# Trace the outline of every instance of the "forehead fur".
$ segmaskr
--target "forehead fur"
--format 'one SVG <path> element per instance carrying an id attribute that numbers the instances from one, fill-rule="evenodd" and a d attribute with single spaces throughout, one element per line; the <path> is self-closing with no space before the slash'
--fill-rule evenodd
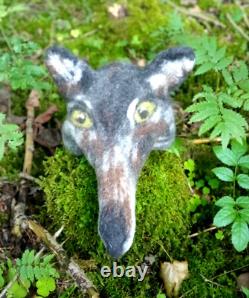
<path id="1" fill-rule="evenodd" d="M 95 72 L 94 80 L 90 88 L 83 94 L 82 99 L 83 102 L 89 101 L 90 102 L 97 121 L 106 128 L 112 130 L 118 129 L 122 124 L 124 119 L 126 119 L 127 110 L 131 102 L 136 98 L 140 100 L 151 99 L 151 100 L 155 98 L 149 85 L 145 80 L 145 73 L 134 65 L 127 63 L 116 63 L 104 67 Z M 71 101 L 75 101 L 73 97 Z"/>

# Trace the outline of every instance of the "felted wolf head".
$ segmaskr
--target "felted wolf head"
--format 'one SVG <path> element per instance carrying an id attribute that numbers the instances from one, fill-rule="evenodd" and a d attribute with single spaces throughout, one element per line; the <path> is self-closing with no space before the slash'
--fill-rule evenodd
<path id="1" fill-rule="evenodd" d="M 65 49 L 57 47 L 47 49 L 46 58 L 46 64 L 50 72 L 67 102 L 67 116 L 62 129 L 63 140 L 66 148 L 78 156 L 84 154 L 95 170 L 98 182 L 99 216 L 98 227 L 100 235 L 110 255 L 116 258 L 128 251 L 132 244 L 135 232 L 135 199 L 136 185 L 139 173 L 150 151 L 156 149 L 167 149 L 175 138 L 175 124 L 173 111 L 169 98 L 170 92 L 183 81 L 194 65 L 195 58 L 192 49 L 184 47 L 172 48 L 159 54 L 152 62 L 142 69 L 128 63 L 117 63 L 111 64 L 94 71 L 86 62 L 77 58 Z"/>

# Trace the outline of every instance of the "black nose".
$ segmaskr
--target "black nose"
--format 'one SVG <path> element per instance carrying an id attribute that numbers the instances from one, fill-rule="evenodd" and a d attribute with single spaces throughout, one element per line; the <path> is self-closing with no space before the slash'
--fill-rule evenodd
<path id="1" fill-rule="evenodd" d="M 106 206 L 100 211 L 99 220 L 99 233 L 103 241 L 108 252 L 113 258 L 117 258 L 121 256 L 124 252 L 124 245 L 127 240 L 129 236 L 129 231 L 128 233 L 129 228 L 125 219 L 124 214 L 122 214 L 122 209 L 118 208 L 118 209 L 113 206 Z"/>
<path id="2" fill-rule="evenodd" d="M 115 259 L 117 259 L 122 256 L 123 252 L 122 246 L 118 246 L 120 245 L 118 243 L 114 248 L 111 243 L 106 243 L 106 249 L 107 251 L 110 255 L 112 257 Z"/>

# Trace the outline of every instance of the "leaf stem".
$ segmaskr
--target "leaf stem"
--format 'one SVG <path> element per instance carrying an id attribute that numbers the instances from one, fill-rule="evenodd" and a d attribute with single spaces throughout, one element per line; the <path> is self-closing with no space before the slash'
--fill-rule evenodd
<path id="1" fill-rule="evenodd" d="M 8 38 L 6 35 L 2 26 L 0 26 L 0 31 L 2 35 L 4 40 L 8 47 L 10 51 L 14 54 L 14 53 Z"/>
<path id="2" fill-rule="evenodd" d="M 227 13 L 226 16 L 228 20 L 235 30 L 243 37 L 248 41 L 249 41 L 249 35 L 247 35 L 245 31 L 240 26 L 236 24 L 229 13 Z"/>
<path id="3" fill-rule="evenodd" d="M 220 75 L 219 71 L 217 71 L 217 75 L 216 84 L 216 92 L 218 92 L 220 87 Z"/>
<path id="4" fill-rule="evenodd" d="M 233 197 L 235 200 L 236 192 L 236 182 L 237 168 L 237 164 L 235 167 L 234 174 L 233 189 Z"/>
<path id="5" fill-rule="evenodd" d="M 191 17 L 197 18 L 198 19 L 202 21 L 209 22 L 213 24 L 222 28 L 226 28 L 224 24 L 220 22 L 220 21 L 209 14 L 201 12 L 197 12 L 193 10 L 187 9 L 185 9 L 175 4 L 174 1 L 166 0 L 163 2 L 171 6 L 180 12 Z"/>

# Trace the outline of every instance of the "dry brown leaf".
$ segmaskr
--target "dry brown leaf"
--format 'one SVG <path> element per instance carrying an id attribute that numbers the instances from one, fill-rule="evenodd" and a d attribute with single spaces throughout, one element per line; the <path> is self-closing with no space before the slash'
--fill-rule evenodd
<path id="1" fill-rule="evenodd" d="M 122 5 L 117 3 L 112 4 L 114 5 L 109 6 L 107 10 L 111 17 L 112 17 L 116 19 L 125 18 L 123 17 L 127 16 L 127 12 L 126 8 Z"/>
<path id="2" fill-rule="evenodd" d="M 55 112 L 58 112 L 58 109 L 56 105 L 51 105 L 45 112 L 40 114 L 35 118 L 35 122 L 41 124 L 43 124 L 49 122 Z"/>
<path id="3" fill-rule="evenodd" d="M 60 129 L 58 128 L 46 128 L 42 126 L 40 126 L 40 128 L 36 131 L 35 136 L 35 141 L 39 144 L 46 148 L 51 149 L 56 147 L 61 144 L 61 136 Z"/>
<path id="4" fill-rule="evenodd" d="M 168 297 L 177 297 L 179 292 L 180 287 L 183 281 L 183 280 L 187 279 L 188 275 L 189 275 L 188 270 L 188 262 L 186 261 L 182 261 L 182 262 L 174 260 L 173 263 L 166 262 L 162 263 L 161 262 L 160 275 L 163 280 L 165 289 Z"/>
<path id="5" fill-rule="evenodd" d="M 244 272 L 246 273 L 241 273 L 237 278 L 237 283 L 239 288 L 242 289 L 240 288 L 244 287 L 249 289 L 249 272 Z"/>

